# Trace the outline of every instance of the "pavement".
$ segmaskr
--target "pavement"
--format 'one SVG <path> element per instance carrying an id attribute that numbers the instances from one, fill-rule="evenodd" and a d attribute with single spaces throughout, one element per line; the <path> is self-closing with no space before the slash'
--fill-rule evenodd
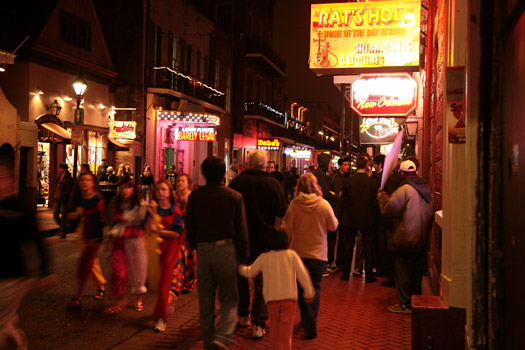
<path id="1" fill-rule="evenodd" d="M 311 340 L 304 340 L 305 333 L 299 326 L 299 309 L 296 310 L 293 340 L 293 349 L 310 350 L 317 349 L 386 349 L 399 350 L 411 348 L 411 316 L 391 313 L 385 309 L 396 302 L 395 289 L 379 286 L 384 279 L 379 277 L 375 283 L 365 283 L 363 277 L 352 276 L 350 281 L 339 280 L 340 272 L 336 272 L 323 279 L 321 294 L 321 304 L 318 320 L 318 338 Z M 140 318 L 133 322 L 134 328 L 114 341 L 105 343 L 96 348 L 127 350 L 150 349 L 203 350 L 198 317 L 198 297 L 196 291 L 190 294 L 182 295 L 174 303 L 174 310 L 169 317 L 166 333 L 153 333 L 153 323 L 150 318 L 152 305 L 156 296 L 154 292 L 148 292 L 150 300 Z M 271 349 L 269 335 L 260 340 L 251 340 L 251 328 L 236 329 L 230 349 L 234 350 L 241 349 L 246 350 Z M 74 329 L 76 337 L 91 319 L 95 322 L 105 322 L 99 311 L 91 310 L 78 317 L 79 327 Z M 59 229 L 52 219 L 52 212 L 48 210 L 41 211 L 37 214 L 41 228 L 51 232 Z M 104 323 L 105 328 L 114 327 L 113 333 L 118 333 L 120 328 L 117 322 L 129 321 L 129 315 L 136 316 L 130 311 Z M 71 250 L 69 246 L 74 244 L 68 235 L 67 243 L 57 237 L 46 238 L 58 247 Z M 31 335 L 31 331 L 26 331 L 32 349 L 45 348 L 38 346 L 38 338 Z M 90 342 L 85 342 L 82 348 L 91 349 Z M 55 337 L 47 332 L 40 337 Z M 424 294 L 429 294 L 427 289 L 423 284 Z M 268 331 L 271 332 L 271 325 L 268 321 Z M 65 299 L 61 295 L 60 304 Z M 55 311 L 60 314 L 65 311 Z M 58 346 L 56 348 L 67 348 Z"/>
<path id="2" fill-rule="evenodd" d="M 39 206 L 37 208 L 37 214 L 36 218 L 37 220 L 37 224 L 41 233 L 42 233 L 43 237 L 47 237 L 52 236 L 58 233 L 60 228 L 58 224 L 54 221 L 53 216 L 53 209 L 45 207 Z"/>

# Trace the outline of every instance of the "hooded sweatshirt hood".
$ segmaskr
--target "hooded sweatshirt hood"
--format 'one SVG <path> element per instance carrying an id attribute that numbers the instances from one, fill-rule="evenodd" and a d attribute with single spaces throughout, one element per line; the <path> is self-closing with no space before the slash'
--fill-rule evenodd
<path id="1" fill-rule="evenodd" d="M 331 159 L 331 157 L 330 155 L 325 153 L 322 153 L 318 155 L 317 160 L 318 163 L 320 168 L 322 168 L 325 172 L 327 171 L 329 167 L 329 163 Z"/>
<path id="2" fill-rule="evenodd" d="M 414 188 L 424 200 L 429 204 L 432 199 L 430 188 L 427 182 L 419 177 L 415 176 L 415 177 L 408 178 L 405 182 L 400 185 L 407 184 Z"/>
<path id="3" fill-rule="evenodd" d="M 322 196 L 318 196 L 316 193 L 312 193 L 306 194 L 302 192 L 299 192 L 298 196 L 294 197 L 295 204 L 299 206 L 304 211 L 309 214 L 313 213 L 321 201 L 322 200 Z"/>

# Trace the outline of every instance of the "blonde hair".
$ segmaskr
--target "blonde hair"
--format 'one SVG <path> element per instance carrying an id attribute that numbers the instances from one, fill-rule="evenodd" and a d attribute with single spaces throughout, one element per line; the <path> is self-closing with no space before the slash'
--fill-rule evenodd
<path id="1" fill-rule="evenodd" d="M 318 196 L 322 196 L 322 191 L 319 185 L 318 186 L 317 178 L 311 173 L 305 173 L 299 177 L 295 191 L 295 195 L 297 196 L 300 192 L 302 192 L 306 194 L 313 193 L 317 194 Z"/>

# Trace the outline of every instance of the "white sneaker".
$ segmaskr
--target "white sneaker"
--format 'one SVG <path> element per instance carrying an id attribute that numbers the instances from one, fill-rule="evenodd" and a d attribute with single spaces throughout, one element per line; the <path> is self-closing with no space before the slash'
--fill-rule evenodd
<path id="1" fill-rule="evenodd" d="M 248 316 L 244 317 L 238 317 L 238 327 L 241 328 L 245 328 L 251 326 L 250 317 L 251 316 Z"/>
<path id="2" fill-rule="evenodd" d="M 167 323 L 164 319 L 160 318 L 159 319 L 154 329 L 154 332 L 164 332 L 166 329 Z"/>
<path id="3" fill-rule="evenodd" d="M 253 325 L 252 328 L 252 338 L 255 339 L 262 339 L 266 333 L 265 329 L 262 327 L 258 325 Z"/>

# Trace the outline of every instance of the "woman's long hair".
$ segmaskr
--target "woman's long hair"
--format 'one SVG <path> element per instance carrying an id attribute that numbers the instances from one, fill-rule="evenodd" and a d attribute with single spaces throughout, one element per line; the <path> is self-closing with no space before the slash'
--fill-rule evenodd
<path id="1" fill-rule="evenodd" d="M 302 192 L 306 194 L 313 193 L 317 194 L 318 196 L 322 196 L 322 190 L 318 184 L 317 179 L 312 173 L 306 173 L 301 175 L 297 181 L 295 192 L 295 196 L 299 195 L 299 192 Z"/>
<path id="2" fill-rule="evenodd" d="M 122 211 L 124 204 L 128 204 L 130 209 L 140 204 L 140 195 L 135 181 L 131 177 L 127 175 L 123 177 L 118 181 L 118 187 L 120 188 L 125 187 L 129 188 L 133 187 L 133 193 L 131 197 L 124 202 L 120 194 L 115 197 L 115 207 Z"/>

